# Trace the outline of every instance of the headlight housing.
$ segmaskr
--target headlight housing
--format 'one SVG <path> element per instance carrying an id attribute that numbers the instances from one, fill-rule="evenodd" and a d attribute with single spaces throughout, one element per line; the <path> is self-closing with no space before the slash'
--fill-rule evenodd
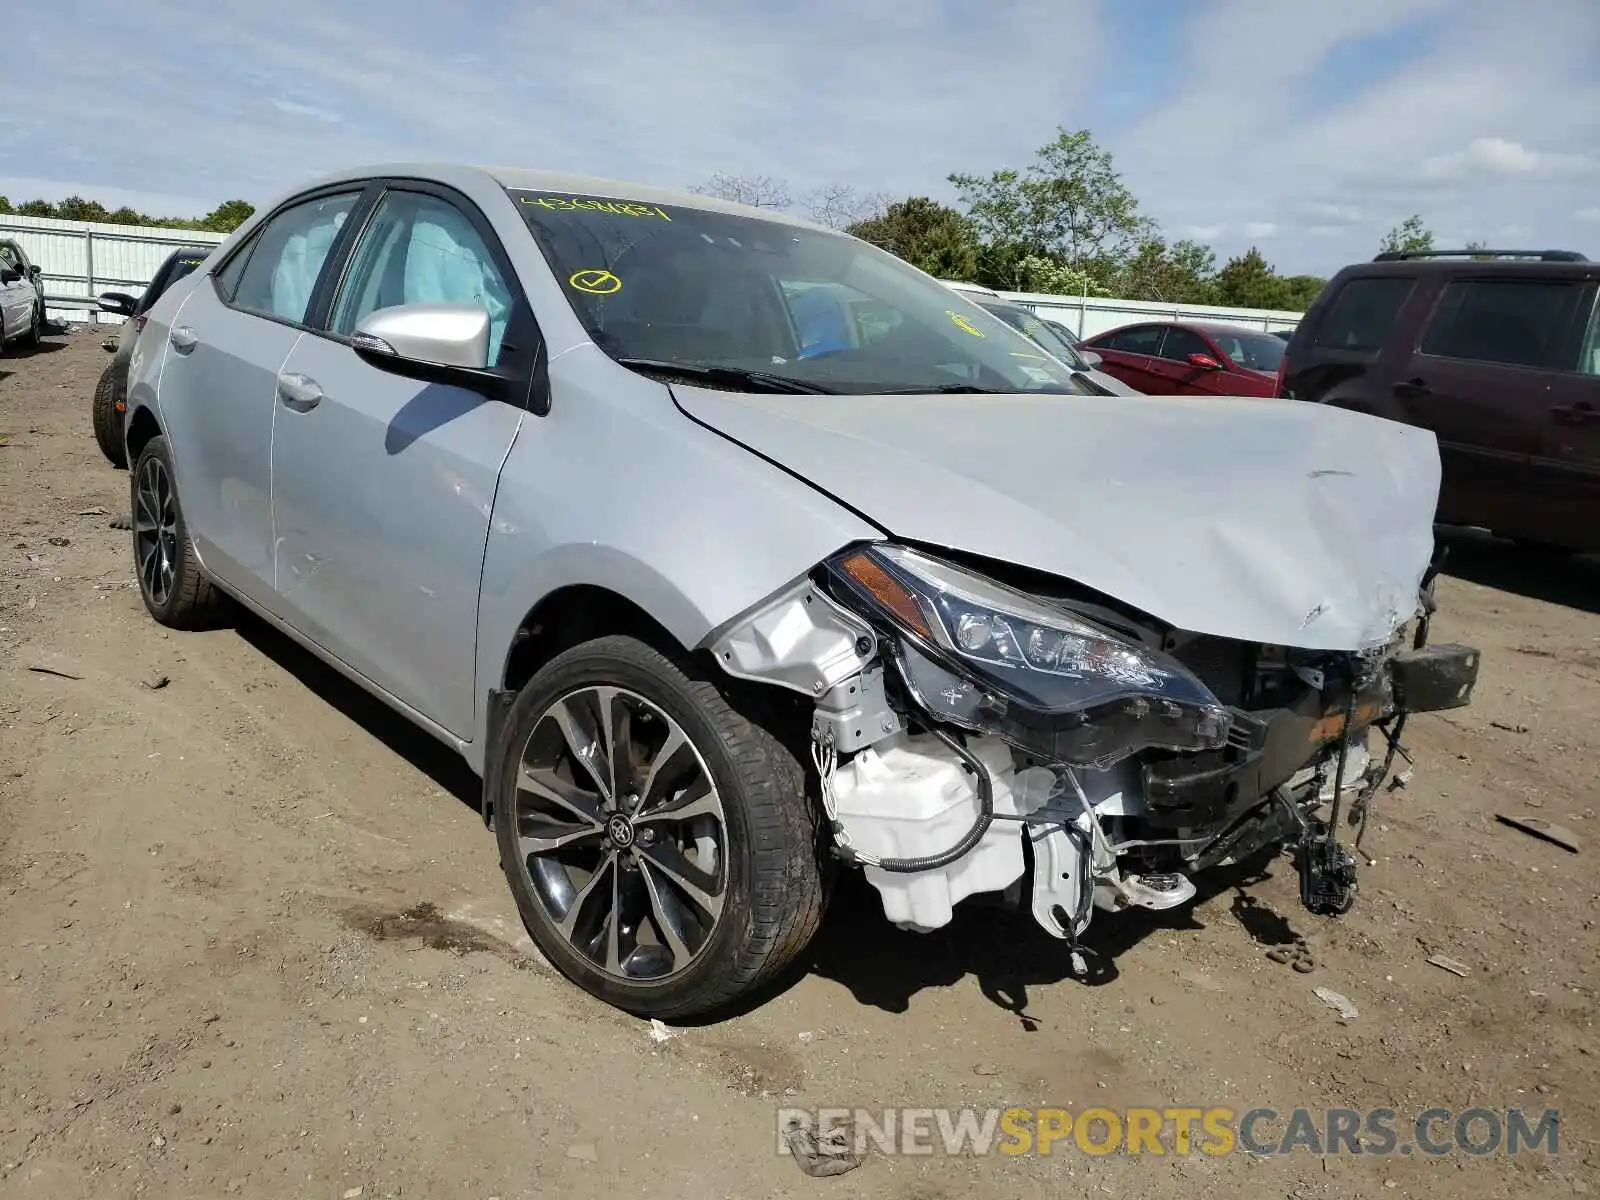
<path id="1" fill-rule="evenodd" d="M 1147 747 L 1191 752 L 1218 748 L 1224 743 L 1231 718 L 1227 709 L 1198 678 L 1172 658 L 1120 635 L 1090 619 L 903 546 L 876 544 L 843 552 L 824 568 L 840 597 L 893 635 L 897 665 L 915 700 L 937 718 L 971 729 L 993 733 L 1048 760 L 1100 770 Z"/>

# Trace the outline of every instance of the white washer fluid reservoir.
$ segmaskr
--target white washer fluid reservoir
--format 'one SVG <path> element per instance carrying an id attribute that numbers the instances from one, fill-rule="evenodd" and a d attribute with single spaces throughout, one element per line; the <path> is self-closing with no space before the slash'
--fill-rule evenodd
<path id="1" fill-rule="evenodd" d="M 947 852 L 968 834 L 980 816 L 980 793 L 963 760 L 936 736 L 899 733 L 864 750 L 834 772 L 833 787 L 839 817 L 854 848 L 881 858 L 922 858 Z M 1017 880 L 1024 870 L 1021 824 L 1014 820 L 995 820 L 976 847 L 947 867 L 911 874 L 889 872 L 869 865 L 863 870 L 881 896 L 887 918 L 901 927 L 926 932 L 949 923 L 954 904 L 974 893 L 1002 890 Z M 967 748 L 990 775 L 995 814 L 1018 816 L 1013 790 L 1014 764 L 1011 748 L 998 738 L 969 738 Z"/>

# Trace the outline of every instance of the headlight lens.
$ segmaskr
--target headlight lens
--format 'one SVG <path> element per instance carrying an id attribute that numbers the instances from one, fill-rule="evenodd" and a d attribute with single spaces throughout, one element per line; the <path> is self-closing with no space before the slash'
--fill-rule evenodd
<path id="1" fill-rule="evenodd" d="M 1201 681 L 1176 661 L 1084 618 L 937 559 L 901 547 L 879 544 L 846 552 L 827 565 L 844 595 L 900 634 L 897 662 L 910 690 L 933 715 L 966 727 L 992 732 L 1055 761 L 1099 769 L 1147 747 L 1194 751 L 1222 746 L 1231 720 L 1227 710 Z"/>

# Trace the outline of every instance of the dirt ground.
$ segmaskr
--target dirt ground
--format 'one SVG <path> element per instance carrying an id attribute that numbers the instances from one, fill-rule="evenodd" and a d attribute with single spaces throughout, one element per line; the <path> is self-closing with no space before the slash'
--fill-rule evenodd
<path id="1" fill-rule="evenodd" d="M 1020 919 L 975 909 L 935 936 L 894 931 L 864 886 L 843 891 L 796 981 L 742 1015 L 654 1042 L 648 1025 L 592 1002 L 539 961 L 519 924 L 464 765 L 253 619 L 203 635 L 163 633 L 144 613 L 132 580 L 129 535 L 107 525 L 127 504 L 127 477 L 103 461 L 89 433 L 89 393 L 108 357 L 83 330 L 0 363 L 0 1197 L 320 1197 L 883 1196 L 910 1200 L 1087 1195 L 1150 1197 L 1563 1196 L 1599 1187 L 1600 1039 L 1596 1039 L 1600 561 L 1530 561 L 1487 539 L 1459 540 L 1434 637 L 1481 646 L 1484 676 L 1473 708 L 1413 720 L 1414 780 L 1381 801 L 1357 909 L 1338 922 L 1306 915 L 1287 859 L 1255 877 L 1217 877 L 1194 910 L 1157 919 L 1096 918 L 1090 981 L 1075 980 L 1061 948 Z M 1003 1106 L 1392 1107 L 1408 1119 L 1426 1107 L 1561 1110 L 1559 1155 L 1411 1157 L 1089 1156 L 1070 1146 L 1047 1156 L 880 1156 L 840 1179 L 811 1179 L 775 1150 L 777 1106 Z M 1584 839 L 1576 855 L 1496 823 L 1495 812 L 1541 815 Z M 1308 975 L 1265 954 L 1300 937 L 1316 955 Z M 1347 1023 L 1313 993 L 1320 986 L 1344 994 L 1360 1012 Z M 1437 953 L 1466 965 L 1465 978 L 1426 962 Z"/>

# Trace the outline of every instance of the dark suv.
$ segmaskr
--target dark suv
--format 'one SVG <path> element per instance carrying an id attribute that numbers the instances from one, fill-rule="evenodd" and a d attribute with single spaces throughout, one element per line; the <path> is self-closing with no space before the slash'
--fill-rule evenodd
<path id="1" fill-rule="evenodd" d="M 1600 265 L 1573 251 L 1476 251 L 1381 254 L 1375 261 L 1345 268 L 1331 279 L 1292 336 L 1281 378 L 1282 393 L 1292 398 L 1355 409 L 1429 429 L 1438 437 L 1444 473 L 1437 518 L 1441 523 L 1479 526 L 1532 546 L 1582 551 L 1600 551 Z"/>

